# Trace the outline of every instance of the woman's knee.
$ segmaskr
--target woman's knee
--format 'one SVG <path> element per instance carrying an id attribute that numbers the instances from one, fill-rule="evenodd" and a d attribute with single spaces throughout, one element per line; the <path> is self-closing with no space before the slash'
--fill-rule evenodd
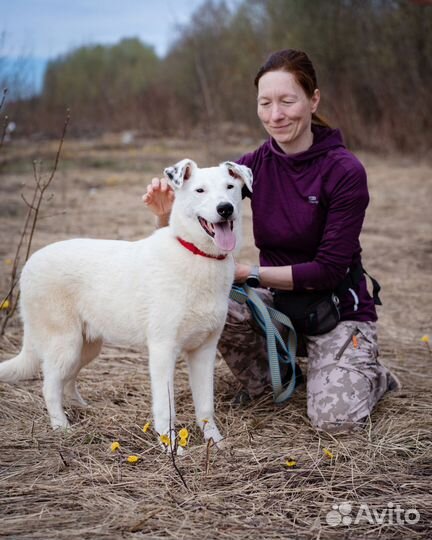
<path id="1" fill-rule="evenodd" d="M 379 364 L 377 358 L 378 350 L 376 340 L 375 325 L 371 323 L 360 323 L 349 321 L 340 323 L 331 333 L 315 337 L 308 346 L 309 358 L 308 387 L 308 415 L 313 425 L 321 429 L 336 431 L 351 429 L 363 425 L 365 420 L 371 413 L 375 405 L 385 392 L 387 387 L 385 368 Z"/>

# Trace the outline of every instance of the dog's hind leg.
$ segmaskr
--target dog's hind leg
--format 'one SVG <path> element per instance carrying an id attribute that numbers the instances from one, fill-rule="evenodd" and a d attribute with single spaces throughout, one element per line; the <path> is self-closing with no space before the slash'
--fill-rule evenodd
<path id="1" fill-rule="evenodd" d="M 210 338 L 203 346 L 188 353 L 188 360 L 189 376 L 195 408 L 197 424 L 203 432 L 206 441 L 211 439 L 216 443 L 220 442 L 223 438 L 216 425 L 214 419 L 214 368 L 219 332 Z"/>
<path id="2" fill-rule="evenodd" d="M 65 383 L 64 394 L 65 398 L 70 404 L 82 407 L 87 407 L 88 403 L 83 399 L 78 390 L 76 380 L 80 370 L 99 355 L 102 345 L 102 340 L 88 341 L 84 337 L 81 353 L 80 363 L 77 370 L 73 373 L 71 378 Z"/>
<path id="3" fill-rule="evenodd" d="M 51 424 L 54 429 L 69 427 L 69 423 L 65 414 L 63 407 L 63 400 L 65 384 L 73 378 L 79 370 L 82 346 L 82 336 L 80 332 L 72 332 L 68 335 L 60 335 L 50 336 L 50 341 L 44 351 L 42 368 L 44 377 L 43 388 L 43 393 L 50 418 Z"/>
<path id="4" fill-rule="evenodd" d="M 154 425 L 158 434 L 167 434 L 171 439 L 171 443 L 174 444 L 175 430 L 174 432 L 175 418 L 175 412 L 174 389 L 173 381 L 176 359 L 179 352 L 174 343 L 168 342 L 161 342 L 156 339 L 148 339 L 149 361 L 149 367 L 151 382 Z"/>

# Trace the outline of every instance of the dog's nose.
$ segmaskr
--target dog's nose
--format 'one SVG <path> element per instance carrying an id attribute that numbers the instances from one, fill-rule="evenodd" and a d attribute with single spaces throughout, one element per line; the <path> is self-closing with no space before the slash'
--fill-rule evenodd
<path id="1" fill-rule="evenodd" d="M 216 208 L 219 215 L 226 219 L 230 217 L 233 213 L 234 209 L 233 205 L 230 203 L 221 203 Z"/>

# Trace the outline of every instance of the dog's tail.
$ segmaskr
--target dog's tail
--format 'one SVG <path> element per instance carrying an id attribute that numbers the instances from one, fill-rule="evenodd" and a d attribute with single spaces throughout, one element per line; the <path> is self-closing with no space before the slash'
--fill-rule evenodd
<path id="1" fill-rule="evenodd" d="M 35 375 L 38 369 L 40 362 L 38 357 L 33 350 L 29 350 L 24 343 L 22 350 L 16 357 L 0 363 L 0 381 L 11 383 L 19 382 L 19 380 L 31 378 Z"/>

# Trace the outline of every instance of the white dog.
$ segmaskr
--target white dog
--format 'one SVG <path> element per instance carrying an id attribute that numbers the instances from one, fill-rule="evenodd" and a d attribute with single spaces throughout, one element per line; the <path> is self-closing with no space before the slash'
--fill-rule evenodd
<path id="1" fill-rule="evenodd" d="M 12 383 L 33 376 L 41 363 L 44 377 L 43 392 L 51 422 L 53 428 L 67 428 L 69 424 L 63 408 L 63 397 L 85 406 L 76 386 L 76 379 L 80 369 L 98 355 L 104 341 L 119 346 L 148 347 L 155 429 L 160 434 L 173 435 L 175 416 L 173 379 L 176 359 L 181 351 L 186 354 L 197 422 L 207 440 L 211 438 L 216 442 L 222 439 L 214 420 L 213 377 L 216 348 L 226 318 L 229 291 L 234 277 L 233 251 L 241 229 L 240 217 L 241 191 L 244 183 L 251 189 L 252 173 L 247 167 L 230 162 L 214 167 L 201 169 L 189 158 L 164 171 L 170 185 L 176 192 L 169 226 L 156 231 L 148 238 L 135 242 L 87 239 L 73 239 L 52 244 L 35 253 L 26 264 L 21 275 L 21 312 L 24 328 L 23 348 L 19 355 L 0 364 L 0 380 Z"/>

